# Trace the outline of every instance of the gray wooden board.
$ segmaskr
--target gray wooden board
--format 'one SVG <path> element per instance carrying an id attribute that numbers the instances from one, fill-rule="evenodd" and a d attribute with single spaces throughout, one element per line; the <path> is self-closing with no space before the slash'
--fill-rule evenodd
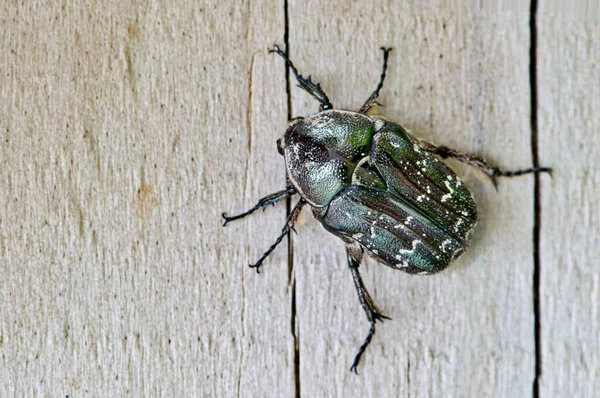
<path id="1" fill-rule="evenodd" d="M 274 41 L 282 44 L 285 27 L 284 2 L 225 2 L 207 4 L 188 2 L 95 3 L 91 5 L 5 2 L 0 7 L 0 315 L 0 390 L 8 395 L 93 396 L 302 396 L 530 396 L 535 372 L 533 305 L 533 178 L 501 180 L 499 193 L 475 170 L 451 163 L 473 191 L 482 216 L 469 251 L 451 269 L 431 277 L 410 276 L 367 260 L 362 273 L 378 305 L 394 320 L 381 323 L 356 377 L 347 370 L 368 329 L 347 268 L 342 242 L 325 232 L 305 210 L 294 240 L 292 282 L 288 277 L 288 255 L 284 244 L 267 260 L 260 275 L 247 267 L 273 242 L 285 220 L 284 204 L 222 228 L 220 214 L 249 208 L 260 197 L 284 187 L 285 172 L 274 142 L 284 131 L 288 111 L 283 61 L 265 51 Z M 380 46 L 393 46 L 380 112 L 425 139 L 483 155 L 500 166 L 518 168 L 531 165 L 529 50 L 529 6 L 503 2 L 512 12 L 440 2 L 338 2 L 334 5 L 288 1 L 289 50 L 300 71 L 322 83 L 335 106 L 357 110 L 375 87 L 381 68 Z M 593 243 L 598 221 L 597 145 L 598 133 L 598 24 L 560 24 L 551 18 L 553 7 L 543 3 L 538 21 L 539 143 L 541 162 L 558 168 L 553 180 L 542 176 L 541 264 L 542 396 L 592 396 L 598 387 L 598 252 Z M 313 113 L 318 105 L 291 82 L 293 116 Z"/>
<path id="2" fill-rule="evenodd" d="M 342 243 L 311 221 L 295 240 L 294 265 L 298 287 L 301 389 L 304 396 L 481 396 L 530 396 L 534 371 L 534 335 L 532 317 L 532 272 L 533 178 L 501 180 L 499 192 L 475 170 L 460 168 L 478 203 L 481 216 L 470 250 L 450 269 L 433 277 L 411 276 L 368 260 L 364 277 L 377 303 L 393 320 L 381 324 L 360 368 L 360 378 L 347 371 L 357 350 L 368 331 L 368 322 L 358 302 L 347 266 Z M 300 70 L 311 75 L 325 87 L 334 105 L 357 110 L 376 85 L 381 65 L 380 46 L 395 46 L 390 58 L 389 75 L 381 95 L 382 114 L 405 125 L 421 138 L 487 156 L 489 160 L 506 167 L 528 167 L 531 163 L 530 134 L 529 31 L 528 6 L 524 5 L 513 14 L 477 13 L 445 6 L 418 8 L 400 3 L 365 8 L 359 3 L 347 3 L 342 7 L 290 2 L 290 48 Z M 314 112 L 316 105 L 307 94 L 294 90 L 293 116 Z"/>
<path id="3" fill-rule="evenodd" d="M 271 258 L 270 271 L 258 278 L 246 266 L 268 243 L 285 216 L 285 208 L 274 209 L 269 216 L 222 229 L 220 213 L 247 207 L 259 194 L 277 189 L 285 182 L 284 169 L 272 166 L 281 161 L 275 150 L 275 141 L 286 119 L 284 68 L 264 51 L 273 41 L 282 39 L 284 28 L 283 5 L 248 4 L 226 1 L 203 6 L 193 2 L 168 3 L 154 2 L 53 6 L 48 2 L 3 3 L 1 53 L 0 246 L 1 265 L 0 292 L 0 389 L 12 395 L 82 396 L 178 396 L 182 395 L 225 396 L 264 389 L 290 396 L 294 387 L 291 359 L 287 255 L 280 251 Z"/>
<path id="4" fill-rule="evenodd" d="M 597 44 L 600 33 L 600 19 L 557 14 L 553 3 L 541 7 L 538 20 L 539 52 L 538 70 L 539 94 L 539 145 L 541 162 L 554 164 L 557 170 L 552 181 L 544 180 L 542 186 L 542 212 L 540 245 L 541 271 L 542 374 L 540 386 L 541 396 L 597 397 L 600 387 L 600 318 L 598 306 L 600 302 L 600 247 L 597 239 L 600 222 L 600 165 L 600 52 Z"/>

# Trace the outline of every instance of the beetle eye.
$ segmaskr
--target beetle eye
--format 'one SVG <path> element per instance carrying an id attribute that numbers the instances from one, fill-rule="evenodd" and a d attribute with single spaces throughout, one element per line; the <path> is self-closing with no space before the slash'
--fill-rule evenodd
<path id="1" fill-rule="evenodd" d="M 279 154 L 283 156 L 284 154 L 284 149 L 283 145 L 282 138 L 278 138 L 276 142 L 277 144 L 277 150 Z"/>

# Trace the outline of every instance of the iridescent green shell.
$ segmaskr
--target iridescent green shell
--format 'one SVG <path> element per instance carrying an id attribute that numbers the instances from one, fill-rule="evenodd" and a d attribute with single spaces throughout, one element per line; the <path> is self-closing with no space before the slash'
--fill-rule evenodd
<path id="1" fill-rule="evenodd" d="M 471 194 L 454 172 L 433 155 L 421 148 L 418 140 L 410 135 L 402 126 L 378 117 L 371 117 L 351 111 L 330 110 L 292 121 L 284 138 L 284 153 L 290 179 L 300 194 L 313 208 L 314 214 L 327 230 L 347 241 L 352 239 L 364 247 L 370 255 L 388 265 L 412 273 L 432 273 L 440 271 L 463 252 L 469 242 L 471 233 L 477 221 L 477 209 Z"/>

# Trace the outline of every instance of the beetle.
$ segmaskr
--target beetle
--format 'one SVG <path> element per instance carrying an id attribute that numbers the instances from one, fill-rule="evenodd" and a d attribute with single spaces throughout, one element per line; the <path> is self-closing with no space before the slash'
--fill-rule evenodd
<path id="1" fill-rule="evenodd" d="M 319 84 L 302 76 L 284 51 L 275 45 L 270 51 L 282 57 L 294 75 L 300 87 L 310 94 L 320 103 L 319 112 L 306 117 L 297 117 L 290 121 L 283 137 L 277 141 L 278 152 L 284 156 L 289 184 L 282 190 L 264 197 L 251 209 L 232 217 L 223 212 L 224 225 L 297 194 L 300 198 L 289 215 L 286 223 L 277 239 L 252 267 L 258 272 L 263 262 L 293 228 L 303 206 L 309 205 L 314 216 L 327 231 L 340 238 L 345 243 L 348 264 L 360 302 L 370 324 L 369 332 L 359 349 L 349 370 L 356 372 L 360 359 L 374 336 L 377 322 L 388 319 L 375 304 L 363 282 L 359 270 L 364 253 L 387 266 L 414 274 L 431 274 L 441 271 L 465 251 L 478 218 L 477 208 L 471 193 L 456 174 L 441 159 L 453 158 L 482 170 L 497 188 L 497 178 L 553 171 L 545 166 L 509 171 L 490 165 L 480 157 L 423 141 L 416 138 L 400 125 L 380 117 L 367 114 L 375 103 L 385 79 L 390 48 L 383 48 L 383 66 L 378 85 L 359 111 L 335 109 Z"/>

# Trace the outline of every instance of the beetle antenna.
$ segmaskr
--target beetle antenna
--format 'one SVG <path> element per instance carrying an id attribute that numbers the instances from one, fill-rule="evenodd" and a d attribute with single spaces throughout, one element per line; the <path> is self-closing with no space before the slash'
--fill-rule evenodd
<path id="1" fill-rule="evenodd" d="M 284 59 L 292 71 L 301 88 L 302 88 L 314 97 L 318 101 L 320 102 L 320 110 L 322 111 L 326 110 L 333 109 L 333 106 L 330 101 L 328 97 L 325 93 L 321 87 L 319 83 L 314 83 L 311 79 L 310 74 L 307 79 L 303 78 L 298 72 L 294 65 L 285 52 L 283 51 L 275 44 L 272 49 L 269 50 L 270 53 L 276 53 Z"/>

